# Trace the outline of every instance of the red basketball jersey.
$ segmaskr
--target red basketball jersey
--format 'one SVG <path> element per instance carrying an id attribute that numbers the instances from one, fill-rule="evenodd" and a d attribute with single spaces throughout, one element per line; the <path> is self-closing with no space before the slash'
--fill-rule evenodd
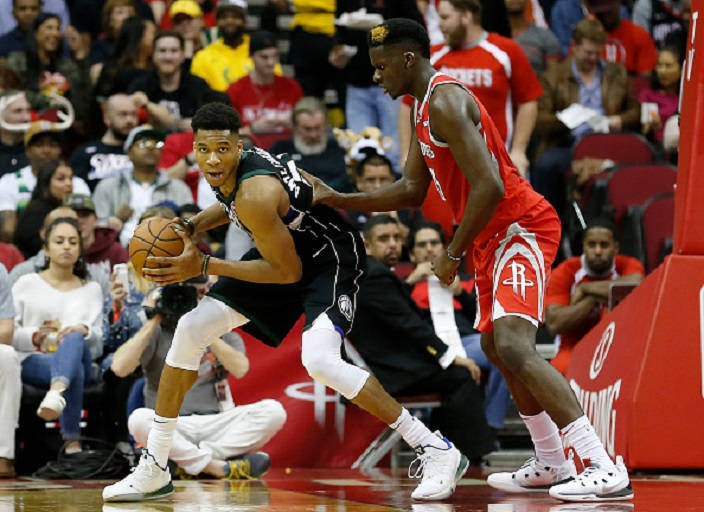
<path id="1" fill-rule="evenodd" d="M 451 77 L 437 72 L 429 82 L 427 91 L 421 103 L 414 102 L 414 117 L 416 134 L 427 166 L 441 198 L 448 203 L 457 224 L 461 223 L 471 188 L 469 183 L 457 164 L 447 143 L 436 140 L 431 133 L 432 121 L 429 117 L 429 102 L 435 88 L 442 84 L 455 84 L 463 89 L 474 98 L 480 108 L 480 121 L 477 127 L 485 141 L 491 157 L 504 185 L 505 192 L 492 218 L 475 240 L 475 246 L 479 246 L 511 224 L 517 221 L 529 210 L 543 200 L 543 197 L 534 191 L 527 181 L 520 177 L 493 122 L 482 105 L 465 85 Z"/>

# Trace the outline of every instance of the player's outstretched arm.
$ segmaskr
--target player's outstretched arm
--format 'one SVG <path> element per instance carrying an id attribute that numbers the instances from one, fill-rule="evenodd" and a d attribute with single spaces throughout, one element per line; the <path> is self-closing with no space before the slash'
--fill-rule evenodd
<path id="1" fill-rule="evenodd" d="M 391 184 L 381 187 L 370 193 L 359 193 L 343 194 L 335 191 L 318 179 L 306 175 L 314 187 L 314 204 L 325 204 L 336 208 L 363 211 L 372 211 L 376 212 L 389 211 L 420 207 L 426 196 L 431 177 L 423 159 L 415 133 L 413 133 L 411 145 L 403 172 L 402 178 Z"/>
<path id="2" fill-rule="evenodd" d="M 475 100 L 463 89 L 453 84 L 438 86 L 430 99 L 429 112 L 434 137 L 447 142 L 458 165 L 471 186 L 470 193 L 462 220 L 448 248 L 449 254 L 458 257 L 467 250 L 475 238 L 488 223 L 504 193 L 504 187 L 497 168 L 489 152 L 484 139 L 476 126 L 480 118 L 479 108 Z M 434 270 L 440 281 L 448 284 L 452 282 L 459 262 L 451 260 L 445 252 L 434 263 Z"/>

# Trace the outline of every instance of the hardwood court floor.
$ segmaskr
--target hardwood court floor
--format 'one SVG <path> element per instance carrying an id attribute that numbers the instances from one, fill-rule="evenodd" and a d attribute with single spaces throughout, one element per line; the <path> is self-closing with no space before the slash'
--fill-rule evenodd
<path id="1" fill-rule="evenodd" d="M 176 493 L 167 500 L 141 503 L 125 503 L 103 504 L 101 494 L 105 481 L 46 481 L 24 478 L 13 480 L 0 480 L 0 512 L 230 512 L 253 511 L 294 512 L 370 512 L 374 511 L 455 512 L 683 512 L 704 511 L 704 473 L 681 475 L 633 475 L 634 501 L 606 504 L 570 504 L 557 502 L 544 495 L 510 495 L 495 491 L 486 485 L 487 470 L 472 467 L 451 498 L 443 502 L 416 502 L 409 497 L 416 482 L 407 478 L 405 470 L 379 469 L 367 474 L 347 469 L 274 469 L 260 481 L 234 481 L 200 480 L 175 482 Z"/>

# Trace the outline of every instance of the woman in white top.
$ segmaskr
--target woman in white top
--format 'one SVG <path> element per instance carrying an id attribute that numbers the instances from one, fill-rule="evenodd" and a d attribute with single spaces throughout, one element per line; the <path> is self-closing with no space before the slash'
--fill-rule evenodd
<path id="1" fill-rule="evenodd" d="M 15 284 L 12 289 L 16 314 L 13 344 L 22 361 L 22 380 L 32 386 L 49 389 L 36 414 L 46 421 L 60 420 L 62 436 L 67 442 L 66 454 L 81 451 L 80 438 L 80 418 L 83 400 L 84 384 L 93 380 L 92 362 L 102 354 L 102 331 L 103 297 L 101 287 L 95 282 L 86 280 L 87 273 L 82 254 L 81 236 L 76 221 L 70 218 L 59 218 L 49 225 L 45 233 L 44 250 L 46 254 L 46 265 L 40 273 L 24 275 Z"/>

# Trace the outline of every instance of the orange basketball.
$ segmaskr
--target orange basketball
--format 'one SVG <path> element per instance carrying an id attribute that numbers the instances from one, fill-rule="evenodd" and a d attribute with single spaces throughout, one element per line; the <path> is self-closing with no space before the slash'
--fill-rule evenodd
<path id="1" fill-rule="evenodd" d="M 145 260 L 150 256 L 164 257 L 179 256 L 183 251 L 184 247 L 184 243 L 171 226 L 176 226 L 181 229 L 181 226 L 173 221 L 161 218 L 153 218 L 138 225 L 129 244 L 129 256 L 135 270 L 142 276 L 145 264 Z"/>

